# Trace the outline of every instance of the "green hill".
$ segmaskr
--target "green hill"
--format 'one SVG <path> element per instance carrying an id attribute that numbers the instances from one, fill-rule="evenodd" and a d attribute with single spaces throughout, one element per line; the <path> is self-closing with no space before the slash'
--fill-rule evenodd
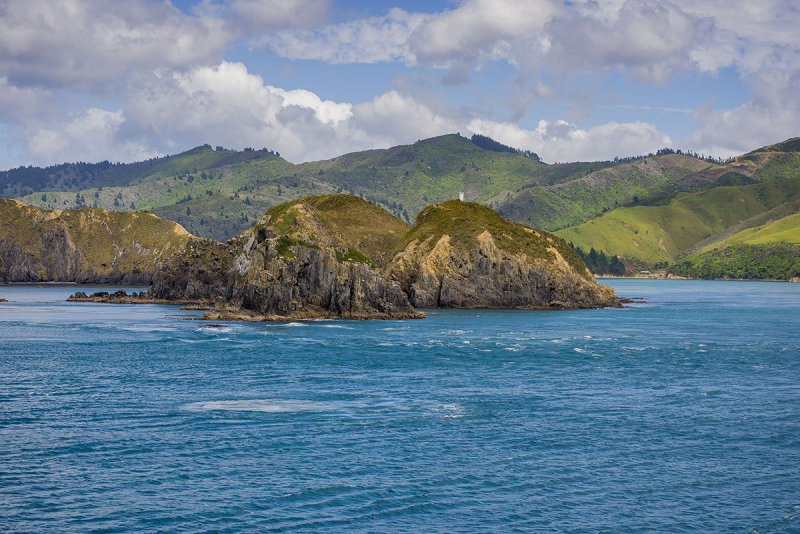
<path id="1" fill-rule="evenodd" d="M 478 144 L 455 133 L 424 140 L 409 145 L 352 153 L 327 160 L 295 165 L 266 150 L 212 150 L 208 145 L 174 156 L 129 165 L 77 164 L 47 169 L 16 169 L 3 174 L 11 191 L 21 188 L 18 173 L 46 174 L 51 178 L 30 181 L 50 188 L 21 196 L 22 201 L 47 209 L 94 206 L 117 211 L 151 210 L 161 217 L 177 221 L 194 234 L 223 241 L 256 224 L 266 209 L 302 196 L 347 193 L 362 197 L 409 223 L 427 205 L 452 199 L 463 191 L 468 199 L 494 208 L 505 218 L 551 231 L 559 230 L 587 251 L 593 247 L 606 253 L 624 255 L 641 264 L 666 263 L 748 227 L 792 212 L 783 205 L 791 201 L 792 195 L 763 200 L 745 195 L 748 205 L 725 208 L 726 198 L 712 193 L 709 207 L 692 205 L 693 194 L 703 195 L 719 187 L 747 187 L 800 177 L 800 141 L 796 138 L 758 149 L 720 165 L 678 152 L 663 149 L 659 154 L 610 162 L 582 162 L 548 165 L 490 140 Z M 499 145 L 501 151 L 485 149 Z"/>
<path id="2" fill-rule="evenodd" d="M 644 204 L 667 200 L 678 191 L 678 184 L 683 178 L 709 167 L 708 163 L 693 157 L 674 154 L 637 159 L 633 162 L 613 164 L 581 176 L 583 170 L 591 167 L 587 166 L 574 172 L 558 183 L 547 185 L 536 184 L 522 190 L 495 204 L 495 208 L 505 217 L 549 230 L 554 230 L 581 223 L 616 207 L 634 204 Z"/>
<path id="3" fill-rule="evenodd" d="M 338 253 L 345 258 L 368 260 L 381 265 L 387 254 L 411 227 L 384 210 L 356 196 L 344 194 L 333 194 L 302 197 L 270 208 L 261 219 L 256 227 L 257 232 L 262 233 L 268 230 L 277 236 L 286 238 L 286 243 L 299 242 L 325 246 L 340 249 Z"/>
<path id="4" fill-rule="evenodd" d="M 800 277 L 800 212 L 743 230 L 687 256 L 669 269 L 671 273 L 682 276 L 701 278 L 731 278 L 786 279 Z M 800 206 L 795 204 L 795 210 Z"/>
<path id="5" fill-rule="evenodd" d="M 99 187 L 119 187 L 179 175 L 187 175 L 221 167 L 270 156 L 270 152 L 263 150 L 254 150 L 238 151 L 221 149 L 213 150 L 208 144 L 177 155 L 150 159 L 145 161 L 128 164 L 111 163 L 107 161 L 96 163 L 68 163 L 44 168 L 30 167 L 22 167 L 0 172 L 0 195 L 7 197 L 19 197 L 37 192 L 58 191 L 73 193 Z M 59 208 L 63 206 L 53 204 L 40 207 Z"/>
<path id="6" fill-rule="evenodd" d="M 576 252 L 557 236 L 504 219 L 488 207 L 475 203 L 453 200 L 426 207 L 417 218 L 415 226 L 397 243 L 385 270 L 407 293 L 413 305 L 423 307 L 449 307 L 574 308 L 611 306 L 616 303 L 612 289 L 597 284 Z"/>
<path id="7" fill-rule="evenodd" d="M 747 186 L 719 187 L 704 192 L 680 194 L 666 206 L 641 206 L 617 209 L 585 223 L 556 232 L 561 237 L 587 250 L 592 247 L 605 252 L 646 264 L 672 263 L 681 255 L 687 253 L 699 242 L 710 239 L 737 225 L 746 225 L 750 219 L 758 220 L 764 213 L 800 200 L 800 178 L 777 180 Z"/>

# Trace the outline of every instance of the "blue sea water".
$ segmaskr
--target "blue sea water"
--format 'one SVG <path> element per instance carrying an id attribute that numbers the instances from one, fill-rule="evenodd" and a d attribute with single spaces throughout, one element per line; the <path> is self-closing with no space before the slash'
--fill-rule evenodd
<path id="1" fill-rule="evenodd" d="M 647 299 L 626 309 L 566 311 L 431 311 L 428 319 L 411 321 L 307 321 L 278 324 L 228 323 L 221 327 L 190 319 L 198 314 L 168 306 L 65 303 L 76 287 L 0 287 L 0 342 L 0 532 L 800 532 L 800 283 L 611 280 L 618 294 Z"/>

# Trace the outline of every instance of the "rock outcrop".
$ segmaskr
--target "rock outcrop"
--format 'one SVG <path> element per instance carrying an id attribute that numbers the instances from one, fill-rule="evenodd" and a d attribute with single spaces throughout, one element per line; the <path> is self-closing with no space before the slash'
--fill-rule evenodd
<path id="1" fill-rule="evenodd" d="M 0 199 L 0 283 L 57 281 L 64 282 L 146 285 L 150 283 L 157 266 L 183 248 L 193 237 L 177 223 L 159 218 L 148 212 L 111 212 L 95 208 L 85 208 L 78 210 L 44 210 L 10 199 Z"/>
<path id="2" fill-rule="evenodd" d="M 208 240 L 196 240 L 189 243 L 183 252 L 168 260 L 155 276 L 147 298 L 204 303 L 220 313 L 238 313 L 242 310 L 266 318 L 312 318 L 335 317 L 363 319 L 372 318 L 400 318 L 421 317 L 412 308 L 406 295 L 397 284 L 384 277 L 374 260 L 354 246 L 361 241 L 371 243 L 370 232 L 357 232 L 349 225 L 341 223 L 342 219 L 315 207 L 325 201 L 340 201 L 353 208 L 352 203 L 361 203 L 364 210 L 380 209 L 356 197 L 335 195 L 323 197 L 307 197 L 271 208 L 255 226 L 223 244 Z M 359 224 L 375 228 L 375 220 L 368 226 L 369 218 L 358 217 Z"/>
<path id="3" fill-rule="evenodd" d="M 387 276 L 401 285 L 415 307 L 474 308 L 588 308 L 621 306 L 612 288 L 598 284 L 577 254 L 561 239 L 551 234 L 502 219 L 497 213 L 482 205 L 457 200 L 430 206 L 421 212 L 415 225 L 396 246 L 385 268 Z"/>
<path id="4" fill-rule="evenodd" d="M 318 195 L 285 203 L 269 209 L 255 226 L 224 243 L 170 231 L 183 237 L 182 246 L 161 242 L 161 263 L 152 272 L 149 291 L 130 295 L 123 292 L 73 295 L 71 300 L 128 303 L 181 303 L 207 311 L 206 317 L 213 320 L 284 320 L 310 318 L 388 319 L 422 317 L 413 306 L 461 308 L 580 308 L 620 306 L 612 289 L 598 284 L 575 252 L 563 240 L 551 234 L 506 221 L 490 209 L 477 204 L 451 201 L 425 208 L 413 228 L 363 199 L 348 195 Z M 107 227 L 84 219 L 96 213 L 65 212 L 79 219 L 64 223 L 62 213 L 44 212 L 47 221 L 58 220 L 11 242 L 8 257 L 19 273 L 29 273 L 33 267 L 30 243 L 38 243 L 58 257 L 59 278 L 80 281 L 90 251 L 77 228 L 101 236 Z M 114 214 L 122 216 L 140 216 L 131 221 L 131 229 L 148 214 Z M 129 245 L 134 252 L 154 249 Z"/>

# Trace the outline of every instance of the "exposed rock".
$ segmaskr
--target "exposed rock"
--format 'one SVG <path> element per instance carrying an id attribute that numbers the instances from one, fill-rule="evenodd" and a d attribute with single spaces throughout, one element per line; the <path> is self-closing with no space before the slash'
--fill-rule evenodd
<path id="1" fill-rule="evenodd" d="M 269 209 L 257 225 L 225 243 L 204 239 L 189 239 L 184 248 L 161 264 L 147 293 L 77 293 L 69 299 L 75 301 L 139 303 L 183 303 L 186 309 L 207 311 L 202 318 L 211 321 L 237 320 L 258 321 L 318 318 L 389 319 L 423 317 L 411 307 L 492 308 L 588 308 L 620 305 L 612 289 L 598 284 L 575 252 L 561 238 L 505 220 L 491 210 L 476 204 L 453 201 L 429 207 L 419 217 L 415 226 L 401 236 L 407 226 L 368 202 L 344 194 L 301 198 Z M 65 247 L 61 252 L 68 256 L 73 250 Z M 381 248 L 394 245 L 390 254 Z M 384 271 L 377 266 L 385 261 Z"/>
<path id="2" fill-rule="evenodd" d="M 43 210 L 9 199 L 0 199 L 0 281 L 5 283 L 50 281 L 101 284 L 148 285 L 158 264 L 181 249 L 193 237 L 175 222 L 160 219 L 151 213 L 141 212 L 116 213 L 94 208 L 75 210 Z"/>
<path id="3" fill-rule="evenodd" d="M 8 301 L 8 300 L 4 298 L 0 298 L 0 303 L 7 303 Z"/>
<path id="4" fill-rule="evenodd" d="M 313 206 L 317 196 L 280 205 L 269 210 L 254 228 L 246 231 L 224 244 L 208 240 L 191 241 L 182 253 L 175 256 L 165 263 L 154 278 L 148 298 L 176 301 L 191 301 L 212 306 L 218 313 L 207 316 L 212 320 L 221 320 L 225 317 L 241 320 L 259 320 L 336 317 L 357 319 L 422 317 L 411 306 L 406 295 L 397 284 L 387 280 L 369 257 L 352 246 L 353 240 L 344 237 L 341 227 L 330 223 L 330 217 L 324 216 Z"/>
<path id="5" fill-rule="evenodd" d="M 415 225 L 397 246 L 386 268 L 388 276 L 399 283 L 415 307 L 478 308 L 583 308 L 620 306 L 613 289 L 598 284 L 576 253 L 561 239 L 551 234 L 505 220 L 488 208 L 478 204 L 456 201 L 448 201 L 425 209 L 419 216 Z"/>

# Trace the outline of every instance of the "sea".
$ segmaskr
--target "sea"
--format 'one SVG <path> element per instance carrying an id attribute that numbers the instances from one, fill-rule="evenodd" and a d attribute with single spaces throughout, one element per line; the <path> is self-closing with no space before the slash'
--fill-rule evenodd
<path id="1" fill-rule="evenodd" d="M 429 310 L 425 320 L 389 321 L 320 320 L 279 323 L 211 323 L 175 306 L 67 303 L 69 293 L 95 289 L 75 286 L 0 286 L 0 354 L 0 532 L 384 532 L 481 533 L 489 532 L 748 533 L 800 532 L 800 284 L 757 282 L 604 279 L 622 296 L 643 298 L 623 309 L 561 311 Z"/>

